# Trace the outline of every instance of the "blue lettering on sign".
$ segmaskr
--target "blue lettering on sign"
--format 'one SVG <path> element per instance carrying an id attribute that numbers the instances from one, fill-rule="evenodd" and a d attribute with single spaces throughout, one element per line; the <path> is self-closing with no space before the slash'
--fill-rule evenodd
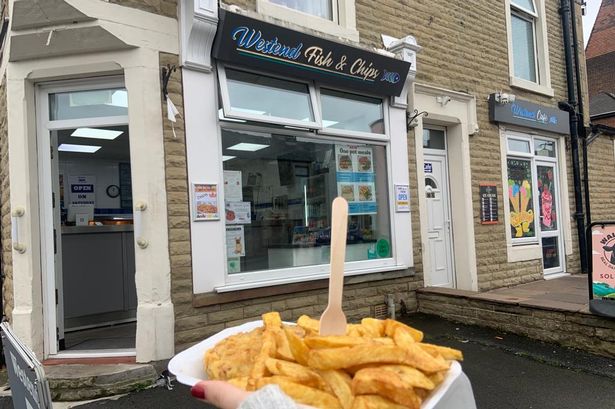
<path id="1" fill-rule="evenodd" d="M 511 111 L 514 117 L 540 123 L 547 124 L 557 124 L 557 117 L 553 116 L 549 116 L 548 114 L 543 112 L 539 109 L 534 111 L 526 108 L 514 102 L 511 106 Z"/>
<path id="2" fill-rule="evenodd" d="M 233 40 L 237 42 L 237 46 L 246 50 L 253 49 L 263 54 L 269 54 L 282 57 L 293 60 L 296 60 L 301 54 L 303 43 L 300 43 L 293 47 L 279 43 L 277 36 L 270 40 L 262 39 L 262 32 L 259 30 L 251 29 L 245 26 L 241 26 L 234 29 L 231 34 Z"/>
<path id="3" fill-rule="evenodd" d="M 76 185 L 72 184 L 74 185 L 71 185 L 71 192 L 74 193 L 93 193 L 94 191 L 94 187 L 92 184 Z"/>
<path id="4" fill-rule="evenodd" d="M 432 173 L 432 163 L 426 163 L 428 162 L 424 163 L 424 172 L 427 173 Z"/>

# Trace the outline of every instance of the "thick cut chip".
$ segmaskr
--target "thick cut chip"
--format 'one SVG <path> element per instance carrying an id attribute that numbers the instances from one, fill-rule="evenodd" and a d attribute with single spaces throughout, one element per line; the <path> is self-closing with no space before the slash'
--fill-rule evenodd
<path id="1" fill-rule="evenodd" d="M 317 320 L 313 319 L 306 315 L 301 315 L 297 321 L 297 325 L 298 325 L 306 330 L 306 333 L 310 333 L 319 334 L 320 323 L 319 320 Z"/>
<path id="2" fill-rule="evenodd" d="M 245 377 L 230 378 L 227 382 L 241 389 L 246 390 L 247 390 L 248 381 L 248 377 L 247 376 Z"/>
<path id="3" fill-rule="evenodd" d="M 434 384 L 435 386 L 439 385 L 444 379 L 445 377 L 445 372 L 437 372 L 433 374 L 432 373 L 429 377 L 430 379 Z"/>
<path id="4" fill-rule="evenodd" d="M 400 405 L 385 398 L 378 395 L 359 395 L 354 398 L 352 409 L 407 409 L 406 406 Z"/>
<path id="5" fill-rule="evenodd" d="M 262 315 L 262 319 L 265 327 L 267 329 L 280 328 L 282 327 L 282 323 L 281 318 L 278 312 L 270 312 Z"/>
<path id="6" fill-rule="evenodd" d="M 412 348 L 401 348 L 394 346 L 367 344 L 350 347 L 310 350 L 308 357 L 308 366 L 317 369 L 337 369 L 348 368 L 364 364 L 377 363 L 402 364 L 411 366 L 426 372 L 431 373 L 448 369 L 448 365 L 435 359 L 418 347 Z"/>
<path id="7" fill-rule="evenodd" d="M 412 344 L 416 343 L 410 332 L 406 328 L 400 327 L 395 329 L 393 337 L 395 344 L 400 347 L 406 347 Z"/>
<path id="8" fill-rule="evenodd" d="M 365 318 L 361 320 L 361 325 L 364 329 L 366 334 L 372 337 L 382 337 L 384 334 L 384 321 L 372 318 Z"/>
<path id="9" fill-rule="evenodd" d="M 295 382 L 322 389 L 326 385 L 324 380 L 317 372 L 299 364 L 282 360 L 272 358 L 268 358 L 265 363 L 269 372 L 274 375 L 280 375 L 288 377 L 294 380 Z"/>
<path id="10" fill-rule="evenodd" d="M 265 376 L 267 369 L 265 363 L 268 358 L 274 356 L 276 351 L 275 335 L 273 331 L 265 329 L 263 333 L 263 341 L 261 349 L 254 361 L 254 365 L 251 370 L 247 386 L 247 390 L 254 390 L 256 386 L 256 380 Z"/>
<path id="11" fill-rule="evenodd" d="M 289 361 L 294 361 L 295 359 L 290 348 L 289 342 L 287 337 L 285 333 L 282 329 L 275 330 L 275 338 L 277 349 L 277 357 Z"/>
<path id="12" fill-rule="evenodd" d="M 359 337 L 345 336 L 308 336 L 304 338 L 305 344 L 311 349 L 334 348 L 343 347 L 347 347 L 369 343 L 371 339 Z"/>
<path id="13" fill-rule="evenodd" d="M 461 351 L 456 349 L 451 348 L 442 346 L 425 343 L 420 343 L 417 345 L 427 352 L 433 355 L 437 354 L 441 355 L 444 359 L 451 360 L 463 361 L 463 355 Z"/>
<path id="14" fill-rule="evenodd" d="M 423 338 L 423 332 L 397 321 L 390 319 L 384 321 L 385 334 L 393 339 L 396 328 L 404 328 L 409 331 L 412 336 L 416 342 L 421 342 Z"/>
<path id="15" fill-rule="evenodd" d="M 429 390 L 435 389 L 434 383 L 422 372 L 414 368 L 404 365 L 382 365 L 377 368 L 384 370 L 393 372 L 397 374 L 405 385 L 416 388 L 423 388 Z"/>
<path id="16" fill-rule="evenodd" d="M 377 394 L 397 403 L 413 409 L 419 409 L 420 405 L 420 400 L 412 388 L 406 386 L 398 375 L 392 371 L 388 371 L 377 368 L 368 368 L 358 371 L 355 375 L 352 382 L 352 390 L 355 395 L 373 394 Z"/>
<path id="17" fill-rule="evenodd" d="M 305 344 L 303 340 L 295 333 L 293 329 L 289 328 L 284 329 L 289 345 L 290 349 L 295 360 L 299 363 L 303 365 L 307 365 L 308 360 L 309 348 Z"/>
<path id="18" fill-rule="evenodd" d="M 257 383 L 258 388 L 262 387 L 268 384 L 275 384 L 279 385 L 283 392 L 299 403 L 312 406 L 323 409 L 343 409 L 336 397 L 326 392 L 294 382 L 285 377 L 278 377 L 275 376 L 271 377 L 260 378 Z"/>
<path id="19" fill-rule="evenodd" d="M 396 344 L 395 343 L 393 339 L 386 337 L 375 337 L 377 338 L 372 338 L 370 341 L 374 343 L 392 346 Z"/>
<path id="20" fill-rule="evenodd" d="M 353 399 L 351 384 L 351 378 L 348 374 L 341 370 L 325 370 L 319 372 L 322 377 L 328 385 L 340 402 L 343 409 L 349 409 L 352 407 Z"/>

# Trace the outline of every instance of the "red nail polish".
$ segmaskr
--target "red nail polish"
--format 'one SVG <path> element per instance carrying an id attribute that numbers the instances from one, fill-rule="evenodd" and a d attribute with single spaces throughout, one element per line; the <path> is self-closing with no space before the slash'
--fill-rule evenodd
<path id="1" fill-rule="evenodd" d="M 195 384 L 191 389 L 191 393 L 193 397 L 200 399 L 205 399 L 205 391 L 204 387 L 200 384 Z"/>

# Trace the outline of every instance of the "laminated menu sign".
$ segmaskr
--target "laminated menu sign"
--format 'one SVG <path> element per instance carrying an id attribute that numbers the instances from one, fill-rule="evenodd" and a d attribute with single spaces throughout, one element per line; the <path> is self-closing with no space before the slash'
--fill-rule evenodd
<path id="1" fill-rule="evenodd" d="M 193 184 L 194 217 L 194 221 L 209 220 L 219 220 L 218 193 L 216 184 Z"/>
<path id="2" fill-rule="evenodd" d="M 497 188 L 495 183 L 482 183 L 479 185 L 480 205 L 480 218 L 481 224 L 498 224 L 498 207 Z"/>
<path id="3" fill-rule="evenodd" d="M 225 215 L 227 224 L 251 224 L 251 209 L 250 202 L 227 202 L 225 205 Z"/>
<path id="4" fill-rule="evenodd" d="M 227 258 L 232 258 L 245 256 L 245 242 L 244 227 L 240 225 L 238 226 L 226 226 L 226 240 Z"/>
<path id="5" fill-rule="evenodd" d="M 242 171 L 224 170 L 224 193 L 226 202 L 240 202 L 243 200 L 242 189 Z"/>
<path id="6" fill-rule="evenodd" d="M 339 144 L 335 146 L 337 193 L 348 201 L 349 207 L 349 214 L 353 215 L 368 214 L 373 214 L 377 212 L 377 208 L 375 188 L 375 176 L 373 166 L 373 153 L 372 148 L 360 145 L 346 145 Z"/>

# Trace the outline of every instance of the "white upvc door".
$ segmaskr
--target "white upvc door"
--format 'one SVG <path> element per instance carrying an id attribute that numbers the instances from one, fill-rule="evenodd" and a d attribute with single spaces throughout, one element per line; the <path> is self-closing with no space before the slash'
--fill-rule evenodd
<path id="1" fill-rule="evenodd" d="M 430 149 L 430 153 L 424 155 L 425 187 L 427 210 L 427 234 L 431 268 L 426 279 L 427 285 L 432 286 L 455 288 L 455 279 L 453 257 L 453 248 L 451 224 L 451 214 L 449 196 L 448 169 L 445 151 L 436 153 Z"/>
<path id="2" fill-rule="evenodd" d="M 537 192 L 540 237 L 543 259 L 543 268 L 545 277 L 555 274 L 564 272 L 564 251 L 562 239 L 562 220 L 560 220 L 560 198 L 559 179 L 557 163 L 552 161 L 536 160 L 535 164 L 536 168 Z"/>

